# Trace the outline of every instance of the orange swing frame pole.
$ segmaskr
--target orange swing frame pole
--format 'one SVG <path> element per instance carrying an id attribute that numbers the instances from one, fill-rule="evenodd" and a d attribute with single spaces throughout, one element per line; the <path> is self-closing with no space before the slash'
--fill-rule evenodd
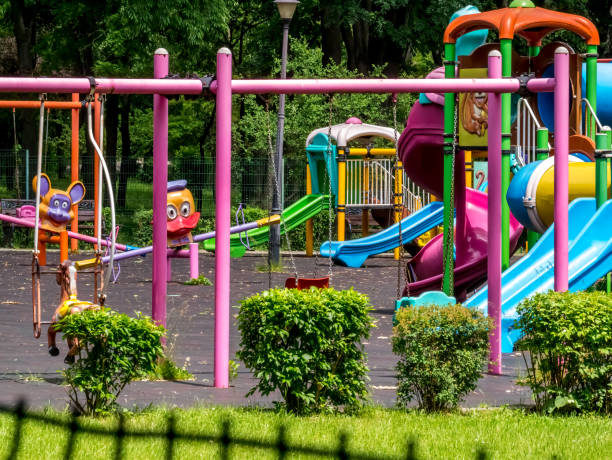
<path id="1" fill-rule="evenodd" d="M 72 93 L 72 101 L 45 101 L 45 109 L 71 110 L 71 182 L 79 180 L 79 110 L 83 107 L 83 103 L 79 99 L 79 93 Z M 4 108 L 21 109 L 39 109 L 41 104 L 40 100 L 36 101 L 18 100 L 0 100 L 0 109 Z M 65 248 L 60 243 L 60 250 L 62 261 L 68 258 L 67 253 L 68 249 L 64 239 L 53 239 L 54 241 L 43 239 L 42 243 L 39 247 L 42 251 L 41 265 L 46 265 L 46 248 L 44 247 L 46 242 L 64 242 Z M 71 231 L 78 232 L 78 205 L 73 205 L 74 218 L 71 223 Z M 71 238 L 70 247 L 72 252 L 78 251 L 78 240 Z M 97 112 L 96 124 L 97 128 L 96 132 L 99 139 L 99 109 Z"/>

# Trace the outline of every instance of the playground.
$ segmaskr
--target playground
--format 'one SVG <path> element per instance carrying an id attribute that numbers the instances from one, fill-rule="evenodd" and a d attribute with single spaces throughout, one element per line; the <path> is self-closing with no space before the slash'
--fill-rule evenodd
<path id="1" fill-rule="evenodd" d="M 298 417 L 329 413 L 350 417 L 372 405 L 382 419 L 390 408 L 427 413 L 474 413 L 486 408 L 547 418 L 551 415 L 587 415 L 605 424 L 612 411 L 612 235 L 609 224 L 612 217 L 612 59 L 599 54 L 610 50 L 609 33 L 600 40 L 601 19 L 541 8 L 530 0 L 514 0 L 506 7 L 482 12 L 471 4 L 443 17 L 434 52 L 415 52 L 409 74 L 376 62 L 362 74 L 345 29 L 337 60 L 347 59 L 348 73 L 337 72 L 328 40 L 314 60 L 307 42 L 292 42 L 301 57 L 287 68 L 288 30 L 297 0 L 276 0 L 283 30 L 281 73 L 245 72 L 243 44 L 221 41 L 204 77 L 185 71 L 185 55 L 159 47 L 148 54 L 151 78 L 128 73 L 121 77 L 0 77 L 1 108 L 12 109 L 13 147 L 1 166 L 0 220 L 6 248 L 1 250 L 0 347 L 0 423 L 5 412 L 15 417 L 12 453 L 20 449 L 21 420 L 34 416 L 22 407 L 70 409 L 69 436 L 66 456 L 70 458 L 78 429 L 74 416 L 118 417 L 118 431 L 99 432 L 117 438 L 116 457 L 121 457 L 125 421 L 121 411 L 146 407 L 252 406 Z M 209 439 L 230 454 L 230 422 L 221 422 L 220 435 Z M 168 459 L 174 455 L 175 412 L 167 415 Z M 337 457 L 345 459 L 347 438 L 339 433 Z M 132 155 L 130 130 L 138 134 L 139 156 Z M 284 427 L 274 448 L 284 454 Z M 483 459 L 484 443 L 470 454 Z M 163 369 L 174 369 L 172 377 L 161 377 Z M 95 69 L 117 69 L 108 63 Z M 19 135 L 30 147 L 22 150 Z"/>
<path id="2" fill-rule="evenodd" d="M 168 327 L 174 358 L 180 366 L 186 365 L 194 377 L 194 381 L 178 382 L 135 382 L 126 392 L 121 404 L 126 407 L 144 406 L 153 400 L 173 406 L 190 407 L 196 404 L 261 405 L 269 408 L 274 398 L 244 397 L 253 384 L 252 374 L 241 365 L 227 392 L 213 387 L 213 365 L 210 354 L 214 346 L 213 335 L 208 333 L 214 326 L 213 286 L 185 286 L 188 276 L 179 277 L 168 285 Z M 43 407 L 50 404 L 61 410 L 65 403 L 61 376 L 57 372 L 59 361 L 47 359 L 44 344 L 31 340 L 28 326 L 31 320 L 30 313 L 23 307 L 31 302 L 29 281 L 20 276 L 17 270 L 10 270 L 10 287 L 0 308 L 11 313 L 11 320 L 2 323 L 0 332 L 6 339 L 0 359 L 3 392 L 0 403 L 7 404 L 26 394 L 32 407 Z M 377 308 L 372 314 L 378 324 L 366 346 L 371 370 L 369 375 L 373 401 L 387 407 L 393 407 L 396 401 L 395 357 L 388 352 L 392 330 L 393 308 Z M 333 283 L 340 289 L 355 288 L 371 297 L 373 305 L 384 305 L 384 301 L 395 288 L 396 264 L 391 257 L 374 258 L 364 269 L 336 268 Z M 516 378 L 523 366 L 520 356 L 507 355 L 503 376 L 483 376 L 477 391 L 470 395 L 465 402 L 465 407 L 476 407 L 481 404 L 523 406 L 531 404 L 529 388 L 515 386 Z M 109 294 L 109 304 L 116 304 L 119 299 L 123 299 L 121 311 L 128 314 L 146 309 L 150 304 L 151 269 L 146 259 L 129 260 L 123 269 L 126 274 Z M 239 301 L 268 287 L 268 274 L 257 271 L 257 267 L 266 263 L 265 255 L 254 255 L 234 260 L 232 266 L 232 305 L 237 305 Z M 0 251 L 0 267 L 11 265 L 15 257 L 24 256 L 25 252 Z M 206 256 L 201 258 L 202 273 L 210 277 L 214 269 L 214 257 Z M 299 269 L 310 272 L 314 267 L 314 258 L 296 257 Z M 229 355 L 234 356 L 240 337 L 233 320 L 229 339 L 233 345 Z M 273 286 L 282 286 L 287 274 L 273 273 Z M 185 274 L 188 269 L 187 260 L 177 260 L 175 269 Z M 327 267 L 323 265 L 317 269 L 324 271 Z M 55 258 L 59 256 L 58 252 L 51 254 Z M 28 263 L 19 268 L 28 269 Z M 233 316 L 238 312 L 234 307 Z"/>

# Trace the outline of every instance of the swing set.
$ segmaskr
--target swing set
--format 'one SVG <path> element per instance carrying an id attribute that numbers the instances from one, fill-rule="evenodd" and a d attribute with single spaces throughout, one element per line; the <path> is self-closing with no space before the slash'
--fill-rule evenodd
<path id="1" fill-rule="evenodd" d="M 71 161 L 70 165 L 71 177 L 71 182 L 77 181 L 79 177 L 79 111 L 88 103 L 79 100 L 79 93 L 73 93 L 70 101 L 55 101 L 45 100 L 44 105 L 46 116 L 44 132 L 44 148 L 43 153 L 46 159 L 49 130 L 50 110 L 71 110 Z M 16 119 L 15 114 L 17 109 L 39 109 L 44 101 L 22 100 L 0 100 L 0 109 L 7 108 L 12 109 L 14 142 L 14 149 L 18 146 Z M 68 250 L 67 244 L 63 241 L 54 236 L 49 242 L 45 239 L 40 241 L 41 247 L 40 261 L 42 266 L 46 264 L 45 247 L 47 242 L 59 244 L 63 262 L 67 258 Z M 100 100 L 95 94 L 94 107 L 94 134 L 97 142 L 99 142 L 100 128 Z M 79 233 L 79 208 L 76 204 L 71 207 L 74 216 L 69 227 L 72 233 Z M 29 152 L 26 151 L 25 164 L 26 190 L 26 200 L 29 200 Z M 96 155 L 94 159 L 94 187 L 97 191 L 99 185 L 99 161 Z M 34 211 L 34 207 L 23 206 L 17 213 L 17 217 L 30 217 L 30 211 Z M 97 203 L 97 193 L 94 197 L 94 229 L 97 225 L 99 217 Z M 74 252 L 78 250 L 78 238 L 70 237 L 70 250 Z"/>
<path id="2" fill-rule="evenodd" d="M 34 239 L 34 248 L 32 254 L 32 293 L 33 331 L 35 338 L 40 338 L 43 323 L 52 325 L 52 322 L 42 320 L 41 292 L 40 283 L 41 275 L 46 274 L 58 275 L 58 271 L 67 260 L 68 233 L 65 227 L 72 214 L 71 206 L 81 200 L 86 192 L 82 183 L 75 180 L 65 192 L 52 188 L 49 178 L 42 173 L 46 94 L 42 93 L 40 97 L 37 163 L 37 174 L 33 182 L 35 194 Z M 92 118 L 92 107 L 97 99 L 94 95 L 94 86 L 82 105 L 87 106 L 87 122 L 88 138 L 94 148 L 100 167 L 97 172 L 96 214 L 100 217 L 102 204 L 102 176 L 106 180 L 107 190 L 111 211 L 111 229 L 116 229 L 114 198 L 110 176 L 102 151 L 104 114 L 104 96 L 100 100 L 99 138 L 95 139 Z M 104 271 L 101 260 L 102 254 L 102 221 L 99 217 L 95 222 L 97 239 L 96 239 L 94 263 L 79 264 L 71 264 L 71 270 L 79 268 L 82 273 L 92 273 L 94 277 L 94 304 L 105 305 L 105 288 L 109 283 L 112 269 Z M 40 270 L 46 263 L 44 247 L 43 242 L 59 242 L 61 250 L 60 259 L 60 268 L 56 270 Z M 116 246 L 116 231 L 110 231 L 109 267 L 114 267 L 113 262 Z M 76 279 L 70 285 L 75 287 L 70 298 L 71 301 L 76 301 Z"/>

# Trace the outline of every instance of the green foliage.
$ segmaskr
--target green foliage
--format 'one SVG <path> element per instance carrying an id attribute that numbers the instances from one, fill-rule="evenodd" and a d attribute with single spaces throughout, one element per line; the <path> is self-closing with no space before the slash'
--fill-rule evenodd
<path id="1" fill-rule="evenodd" d="M 331 220 L 328 210 L 324 210 L 313 218 L 313 239 L 315 251 L 319 249 L 320 245 L 324 242 L 329 240 L 329 227 L 331 224 L 331 231 L 332 241 L 336 240 L 337 226 L 337 222 L 335 212 L 331 212 Z M 304 250 L 306 245 L 306 222 L 297 227 L 290 233 L 291 239 L 291 247 L 297 250 Z M 349 229 L 350 227 L 347 220 L 345 227 L 345 235 L 346 239 L 350 239 Z"/>
<path id="2" fill-rule="evenodd" d="M 602 292 L 563 293 L 550 292 L 536 295 L 522 302 L 516 309 L 520 317 L 516 326 L 522 329 L 523 335 L 516 346 L 523 351 L 527 365 L 526 384 L 530 386 L 538 409 L 547 412 L 563 412 L 590 411 L 612 414 L 612 296 Z"/>
<path id="3" fill-rule="evenodd" d="M 134 225 L 133 224 L 134 244 L 137 246 L 147 246 L 152 244 L 152 226 L 153 212 L 151 208 L 146 210 L 139 210 L 134 213 L 133 221 Z"/>
<path id="4" fill-rule="evenodd" d="M 193 375 L 186 370 L 188 369 L 178 367 L 175 362 L 167 357 L 160 357 L 155 364 L 153 369 L 146 374 L 146 380 L 164 380 L 168 381 L 187 380 L 194 380 Z"/>
<path id="5" fill-rule="evenodd" d="M 162 326 L 155 325 L 149 317 L 139 315 L 135 318 L 113 312 L 108 309 L 96 310 L 87 310 L 79 314 L 69 315 L 60 321 L 59 326 L 65 339 L 78 339 L 78 352 L 76 361 L 65 369 L 62 373 L 69 387 L 68 393 L 73 407 L 82 414 L 97 415 L 108 413 L 115 407 L 117 397 L 128 383 L 135 379 L 143 377 L 155 369 L 157 360 L 164 354 L 160 341 L 165 332 Z"/>
<path id="6" fill-rule="evenodd" d="M 244 214 L 245 222 L 252 222 L 266 217 L 270 214 L 267 210 L 259 208 L 255 206 L 247 206 L 243 208 L 244 210 Z M 216 220 L 216 216 L 209 216 L 200 219 L 199 223 L 194 233 L 203 233 L 210 232 L 215 230 Z M 232 226 L 236 225 L 235 216 L 237 210 L 237 206 L 232 206 L 230 214 L 231 221 L 230 222 Z M 242 218 L 239 214 L 239 221 L 242 225 Z"/>
<path id="7" fill-rule="evenodd" d="M 228 365 L 229 363 L 229 375 L 228 375 L 230 383 L 238 377 L 238 370 L 240 366 L 241 365 L 233 360 L 229 360 Z"/>
<path id="8" fill-rule="evenodd" d="M 212 285 L 212 282 L 205 276 L 201 274 L 196 278 L 193 278 L 183 283 L 183 284 L 188 285 L 201 285 L 208 286 Z"/>
<path id="9" fill-rule="evenodd" d="M 238 317 L 238 327 L 242 336 L 238 356 L 253 373 L 258 383 L 248 394 L 258 391 L 265 396 L 277 390 L 282 396 L 286 409 L 297 414 L 344 408 L 349 409 L 357 407 L 367 395 L 366 381 L 367 375 L 366 358 L 361 341 L 368 338 L 373 323 L 368 313 L 371 309 L 367 296 L 351 290 L 339 291 L 332 289 L 312 289 L 307 291 L 275 289 L 243 299 Z"/>
<path id="10" fill-rule="evenodd" d="M 463 396 L 476 388 L 476 384 L 487 362 L 489 321 L 478 311 L 457 305 L 453 306 L 432 306 L 417 308 L 402 308 L 396 315 L 397 324 L 393 330 L 392 347 L 395 354 L 400 357 L 396 368 L 398 372 L 398 403 L 404 407 L 415 398 L 420 408 L 429 411 L 445 410 L 456 407 Z"/>

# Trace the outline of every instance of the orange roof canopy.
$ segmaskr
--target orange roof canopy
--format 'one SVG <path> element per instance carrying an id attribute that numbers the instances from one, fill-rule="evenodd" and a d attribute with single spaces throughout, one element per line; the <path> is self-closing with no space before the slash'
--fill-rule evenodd
<path id="1" fill-rule="evenodd" d="M 444 34 L 444 43 L 454 43 L 462 35 L 475 30 L 484 29 L 498 30 L 500 39 L 513 39 L 515 34 L 525 38 L 530 46 L 541 46 L 542 38 L 553 31 L 563 29 L 571 31 L 583 38 L 588 45 L 600 45 L 599 33 L 591 21 L 581 16 L 567 13 L 558 12 L 538 7 L 516 8 L 506 8 L 461 16 L 452 21 L 447 27 Z"/>

